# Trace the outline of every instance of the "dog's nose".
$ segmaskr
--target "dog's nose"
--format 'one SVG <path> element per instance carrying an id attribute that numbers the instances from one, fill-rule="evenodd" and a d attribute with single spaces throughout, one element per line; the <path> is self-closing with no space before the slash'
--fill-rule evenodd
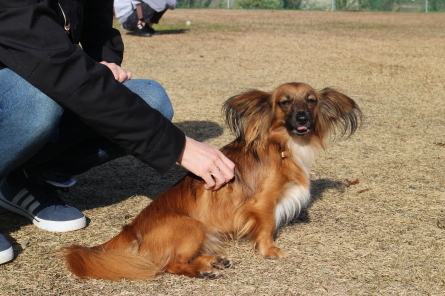
<path id="1" fill-rule="evenodd" d="M 296 121 L 299 125 L 304 126 L 306 126 L 309 122 L 309 117 L 307 113 L 303 111 L 299 111 L 296 116 Z"/>

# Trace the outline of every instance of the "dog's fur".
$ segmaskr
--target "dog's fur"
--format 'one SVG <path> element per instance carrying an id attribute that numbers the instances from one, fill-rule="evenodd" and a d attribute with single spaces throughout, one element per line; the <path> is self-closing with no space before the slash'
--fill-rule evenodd
<path id="1" fill-rule="evenodd" d="M 285 224 L 298 215 L 310 200 L 309 167 L 314 158 L 316 149 L 324 147 L 324 141 L 338 126 L 343 134 L 352 135 L 360 122 L 362 113 L 354 101 L 346 95 L 329 88 L 317 91 L 305 83 L 288 83 L 280 86 L 270 93 L 254 90 L 232 97 L 224 105 L 227 123 L 237 136 L 236 140 L 222 148 L 222 152 L 236 164 L 235 179 L 216 191 L 205 190 L 203 180 L 191 174 L 159 196 L 115 237 L 104 244 L 91 248 L 74 245 L 63 250 L 69 269 L 78 276 L 113 280 L 122 279 L 147 279 L 164 272 L 194 277 L 215 278 L 222 274 L 219 270 L 232 266 L 232 260 L 218 255 L 223 237 L 248 237 L 258 249 L 259 253 L 268 258 L 280 258 L 286 255 L 274 244 L 273 235 L 278 226 Z"/>

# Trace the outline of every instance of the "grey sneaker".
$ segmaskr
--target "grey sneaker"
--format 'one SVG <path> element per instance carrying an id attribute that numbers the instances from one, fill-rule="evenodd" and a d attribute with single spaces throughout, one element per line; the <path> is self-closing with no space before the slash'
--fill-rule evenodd
<path id="1" fill-rule="evenodd" d="M 86 217 L 77 209 L 66 204 L 57 194 L 57 188 L 49 184 L 38 184 L 31 181 L 23 175 L 18 178 L 8 178 L 0 184 L 0 206 L 19 214 L 28 218 L 38 227 L 49 231 L 64 232 L 81 229 L 87 225 Z"/>
<path id="2" fill-rule="evenodd" d="M 0 264 L 3 264 L 10 261 L 14 258 L 14 254 L 13 249 L 11 245 L 6 239 L 3 235 L 0 234 Z"/>

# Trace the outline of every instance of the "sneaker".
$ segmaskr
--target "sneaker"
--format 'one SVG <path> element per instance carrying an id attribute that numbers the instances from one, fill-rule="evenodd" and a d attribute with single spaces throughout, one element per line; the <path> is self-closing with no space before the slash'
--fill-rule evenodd
<path id="1" fill-rule="evenodd" d="M 86 217 L 77 209 L 66 204 L 57 194 L 57 187 L 47 184 L 41 185 L 33 182 L 24 176 L 13 180 L 6 178 L 0 185 L 0 206 L 26 217 L 32 221 L 37 227 L 50 231 L 61 232 L 71 231 L 81 229 L 87 225 Z"/>
<path id="2" fill-rule="evenodd" d="M 72 178 L 62 182 L 57 181 L 47 180 L 45 182 L 58 188 L 68 188 L 76 184 L 78 182 Z"/>
<path id="3" fill-rule="evenodd" d="M 3 235 L 0 234 L 0 264 L 3 264 L 10 261 L 14 258 L 14 254 L 13 249 L 11 245 L 6 239 Z"/>
<path id="4" fill-rule="evenodd" d="M 154 34 L 147 28 L 151 28 L 149 27 L 145 26 L 141 28 L 136 28 L 135 32 L 134 30 L 134 35 L 142 37 L 150 37 Z M 152 30 L 154 31 L 153 28 Z"/>

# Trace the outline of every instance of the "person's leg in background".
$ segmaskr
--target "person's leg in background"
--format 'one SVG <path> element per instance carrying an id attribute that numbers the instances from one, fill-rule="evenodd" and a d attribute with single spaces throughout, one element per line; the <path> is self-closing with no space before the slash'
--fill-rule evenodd
<path id="1" fill-rule="evenodd" d="M 158 24 L 164 13 L 166 12 L 167 8 L 159 12 L 155 10 L 145 3 L 140 4 L 140 9 L 139 14 L 142 14 L 142 17 L 139 17 L 137 9 L 122 23 L 122 27 L 127 30 L 132 31 L 138 36 L 147 37 L 151 37 L 152 35 L 158 33 L 152 27 L 153 24 Z M 139 19 L 143 19 L 144 26 L 138 28 Z"/>
<path id="2" fill-rule="evenodd" d="M 149 21 L 156 11 L 151 8 L 147 3 L 141 3 L 143 4 L 138 4 L 132 14 L 122 23 L 122 27 L 127 30 L 132 31 L 136 36 L 145 37 L 151 37 L 153 34 L 149 25 Z"/>
<path id="3" fill-rule="evenodd" d="M 158 24 L 160 20 L 164 14 L 167 10 L 167 8 L 165 8 L 165 9 L 159 12 L 155 11 L 154 12 L 152 16 L 148 22 L 149 22 L 149 25 L 152 30 L 153 35 L 154 34 L 157 32 L 152 28 L 153 24 Z"/>
<path id="4" fill-rule="evenodd" d="M 146 23 L 146 27 L 149 32 L 153 35 L 159 33 L 152 28 L 153 24 L 158 24 L 163 15 L 167 10 L 167 8 L 159 12 L 151 8 L 148 4 L 144 3 L 141 4 L 144 18 L 144 22 Z"/>

